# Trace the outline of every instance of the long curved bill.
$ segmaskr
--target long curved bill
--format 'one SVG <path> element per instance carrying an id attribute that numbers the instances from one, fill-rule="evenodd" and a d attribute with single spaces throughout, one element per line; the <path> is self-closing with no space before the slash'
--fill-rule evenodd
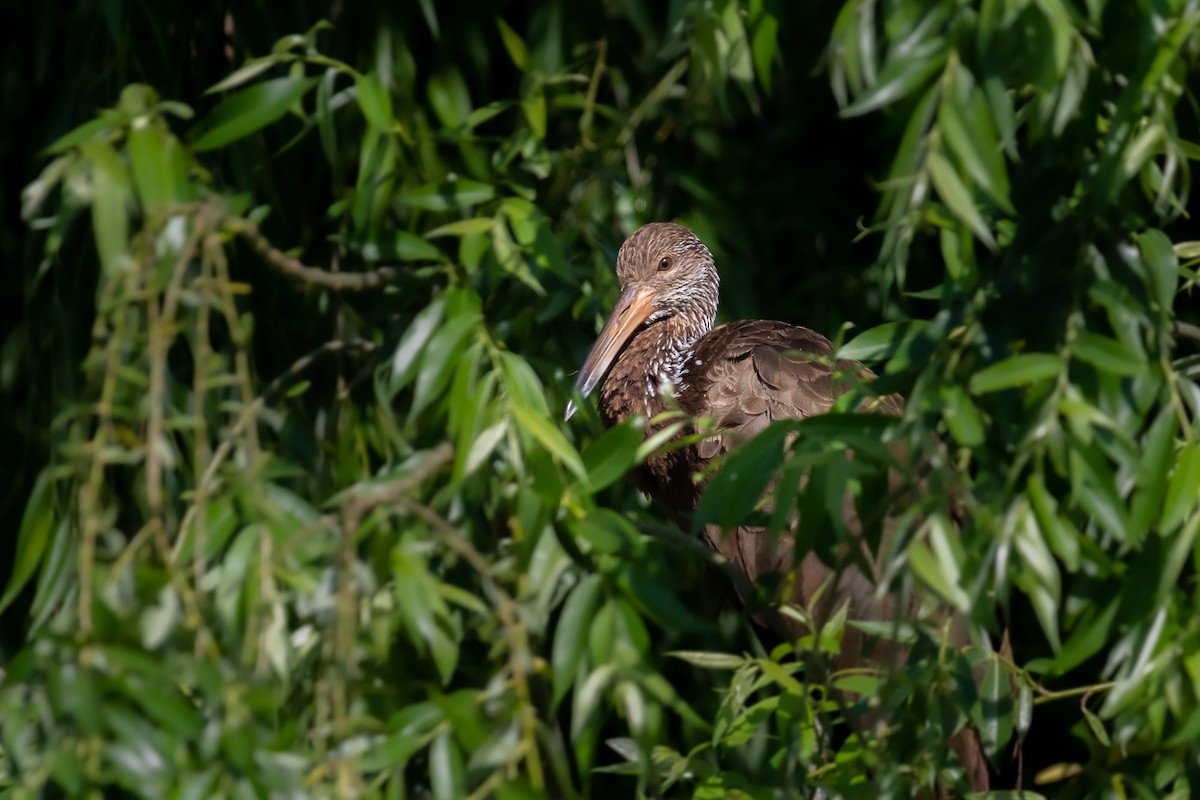
<path id="1" fill-rule="evenodd" d="M 626 287 L 622 292 L 615 306 L 582 366 L 575 385 L 583 397 L 587 397 L 603 379 L 619 352 L 638 327 L 655 312 L 655 291 L 647 285 Z M 577 409 L 573 400 L 567 403 L 564 420 L 569 420 Z"/>

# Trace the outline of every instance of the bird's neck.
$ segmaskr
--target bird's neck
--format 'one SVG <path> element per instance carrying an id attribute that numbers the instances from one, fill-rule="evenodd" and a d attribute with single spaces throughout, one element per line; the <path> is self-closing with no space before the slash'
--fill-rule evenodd
<path id="1" fill-rule="evenodd" d="M 663 384 L 671 384 L 677 398 L 687 389 L 685 368 L 695 343 L 711 326 L 711 319 L 691 321 L 679 315 L 648 324 L 633 336 L 617 358 L 600 388 L 599 408 L 606 425 L 617 424 L 632 416 L 641 415 L 650 418 L 666 410 L 668 406 L 662 395 Z"/>

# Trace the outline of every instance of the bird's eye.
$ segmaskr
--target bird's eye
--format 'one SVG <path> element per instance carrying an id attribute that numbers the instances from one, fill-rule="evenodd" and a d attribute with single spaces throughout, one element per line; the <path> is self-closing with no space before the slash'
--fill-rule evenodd
<path id="1" fill-rule="evenodd" d="M 663 257 L 660 261 L 658 265 L 658 271 L 667 271 L 672 267 L 673 263 L 672 259 L 669 257 Z"/>

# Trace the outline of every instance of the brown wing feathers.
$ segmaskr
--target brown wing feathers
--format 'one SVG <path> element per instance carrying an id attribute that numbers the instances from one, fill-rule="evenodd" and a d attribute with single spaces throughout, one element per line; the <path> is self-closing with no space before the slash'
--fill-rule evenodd
<path id="1" fill-rule="evenodd" d="M 715 434 L 695 444 L 651 456 L 630 476 L 686 528 L 703 488 L 692 479 L 712 461 L 764 430 L 772 421 L 812 417 L 824 413 L 859 380 L 872 377 L 868 369 L 851 362 L 829 362 L 833 347 L 825 337 L 803 327 L 772 321 L 739 321 L 710 329 L 716 314 L 719 279 L 712 256 L 691 230 L 669 223 L 651 223 L 632 234 L 619 251 L 616 268 L 623 290 L 581 369 L 576 385 L 584 395 L 598 386 L 601 416 L 609 426 L 636 414 L 651 418 L 668 408 L 657 388 L 664 380 L 674 383 L 680 408 L 691 415 L 715 420 Z M 796 572 L 785 599 L 807 608 L 815 592 L 831 575 L 837 584 L 822 596 L 833 600 L 824 613 L 831 612 L 847 599 L 851 617 L 890 621 L 897 611 L 894 599 L 877 594 L 874 577 L 850 568 L 834 574 L 811 552 L 794 565 L 794 539 L 787 533 L 774 538 L 761 528 L 743 526 L 727 534 L 711 526 L 703 538 L 755 584 L 772 573 Z M 984 757 L 972 730 L 958 734 L 952 742 L 966 766 L 972 787 L 985 790 L 988 784 Z M 835 668 L 903 657 L 903 653 L 870 651 L 858 631 L 847 631 Z M 858 410 L 900 414 L 904 407 L 899 398 L 891 396 L 862 403 Z M 852 500 L 844 504 L 843 522 L 854 535 L 862 530 Z M 647 435 L 657 428 L 653 423 L 646 426 Z"/>
<path id="2" fill-rule="evenodd" d="M 811 330 L 779 322 L 747 321 L 723 325 L 701 339 L 694 351 L 695 368 L 687 391 L 680 396 L 681 405 L 692 414 L 713 416 L 718 434 L 697 444 L 697 456 L 706 462 L 734 448 L 776 420 L 802 418 L 828 412 L 838 396 L 851 388 L 851 381 L 839 381 L 835 373 L 852 370 L 860 378 L 871 378 L 871 372 L 849 361 L 832 364 L 812 357 L 828 357 L 833 350 L 829 341 Z M 818 620 L 835 611 L 842 602 L 849 602 L 849 618 L 887 621 L 895 618 L 895 599 L 876 593 L 876 580 L 849 566 L 836 575 L 811 552 L 794 565 L 794 544 L 790 535 L 771 536 L 763 529 L 745 525 L 727 533 L 711 525 L 704 532 L 707 544 L 737 566 L 753 584 L 767 576 L 796 570 L 788 600 L 806 608 L 819 588 L 833 576 L 836 584 L 821 595 L 832 602 L 820 603 Z M 833 665 L 836 670 L 859 665 L 868 657 L 877 663 L 904 659 L 905 651 L 871 645 L 860 631 L 848 628 L 844 634 L 841 653 Z M 986 764 L 976 733 L 969 728 L 953 736 L 951 745 L 965 765 L 971 785 L 978 789 L 989 786 Z M 859 409 L 899 415 L 904 408 L 900 398 L 889 395 Z M 848 496 L 844 512 L 846 525 L 855 534 L 861 529 L 853 503 Z M 965 644 L 965 636 L 960 624 L 951 633 L 957 644 Z M 792 636 L 807 633 L 792 620 Z"/>

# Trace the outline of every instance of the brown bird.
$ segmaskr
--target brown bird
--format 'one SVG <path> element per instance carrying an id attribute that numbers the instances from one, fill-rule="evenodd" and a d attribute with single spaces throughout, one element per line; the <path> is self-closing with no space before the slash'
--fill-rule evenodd
<path id="1" fill-rule="evenodd" d="M 825 413 L 851 385 L 838 375 L 871 376 L 863 366 L 848 362 L 829 363 L 833 347 L 827 338 L 806 328 L 777 321 L 754 320 L 730 322 L 713 329 L 718 303 L 719 278 L 711 252 L 692 231 L 675 223 L 651 223 L 634 232 L 619 249 L 616 266 L 622 293 L 585 361 L 575 384 L 585 398 L 598 388 L 598 409 L 606 427 L 640 414 L 648 420 L 670 408 L 661 388 L 670 383 L 679 408 L 693 418 L 710 417 L 715 434 L 694 443 L 647 459 L 630 477 L 686 531 L 704 486 L 694 478 L 709 462 L 756 435 L 774 420 L 804 418 Z M 743 526 L 727 533 L 711 524 L 702 533 L 705 542 L 739 569 L 751 583 L 796 570 L 787 601 L 808 609 L 816 591 L 834 574 L 812 552 L 795 562 L 793 539 L 785 533 L 773 537 L 763 528 Z M 820 606 L 830 613 L 848 600 L 848 618 L 887 621 L 895 619 L 895 598 L 876 592 L 875 578 L 848 566 L 836 575 L 834 591 L 825 593 Z M 869 645 L 859 631 L 847 627 L 835 669 L 905 658 L 903 650 Z M 968 728 L 951 739 L 974 790 L 988 789 L 986 761 L 976 733 Z M 873 408 L 896 416 L 904 411 L 901 399 L 891 396 L 878 400 Z M 862 530 L 851 502 L 845 503 L 846 526 L 852 533 Z M 790 618 L 783 634 L 796 637 L 810 632 Z M 961 624 L 952 626 L 957 645 L 966 643 Z M 577 408 L 571 402 L 565 411 L 568 420 Z M 646 437 L 663 426 L 646 425 Z"/>

